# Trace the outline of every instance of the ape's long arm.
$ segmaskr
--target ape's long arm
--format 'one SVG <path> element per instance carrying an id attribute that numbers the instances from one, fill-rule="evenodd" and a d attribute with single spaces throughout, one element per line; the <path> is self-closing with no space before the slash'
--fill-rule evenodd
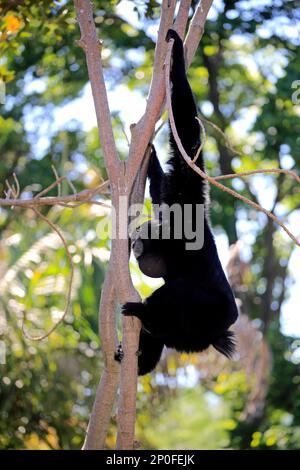
<path id="1" fill-rule="evenodd" d="M 196 118 L 198 114 L 193 94 L 187 79 L 185 67 L 183 43 L 177 33 L 173 30 L 169 30 L 167 36 L 167 40 L 174 39 L 172 55 L 172 63 L 170 75 L 172 86 L 171 100 L 173 113 L 177 131 L 180 139 L 188 155 L 192 157 L 196 152 L 200 144 L 200 128 L 199 123 Z M 170 141 L 172 150 L 181 156 L 171 131 L 170 136 Z M 200 161 L 202 160 L 202 156 L 200 156 Z"/>
<path id="2" fill-rule="evenodd" d="M 152 146 L 149 162 L 148 173 L 147 175 L 149 179 L 150 183 L 150 195 L 152 200 L 152 204 L 161 204 L 161 193 L 164 176 L 164 173 L 161 167 L 157 156 L 156 151 L 154 146 Z"/>

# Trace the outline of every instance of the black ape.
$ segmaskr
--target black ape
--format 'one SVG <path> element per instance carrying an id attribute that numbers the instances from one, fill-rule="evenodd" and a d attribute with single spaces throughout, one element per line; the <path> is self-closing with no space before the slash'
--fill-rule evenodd
<path id="1" fill-rule="evenodd" d="M 165 239 L 161 236 L 162 224 L 160 220 L 154 222 L 159 236 L 154 239 L 148 239 L 145 235 L 154 224 L 147 222 L 141 226 L 133 241 L 133 250 L 142 271 L 149 276 L 164 278 L 165 284 L 156 291 L 142 303 L 126 303 L 123 307 L 122 314 L 137 316 L 142 322 L 138 361 L 139 375 L 143 375 L 151 371 L 159 361 L 164 345 L 182 352 L 201 352 L 211 345 L 229 358 L 234 350 L 233 334 L 228 329 L 237 319 L 237 309 L 233 294 L 221 266 L 208 219 L 208 197 L 205 181 L 186 164 L 178 149 L 171 131 L 170 142 L 172 155 L 169 161 L 171 169 L 166 175 L 162 170 L 153 146 L 148 173 L 152 203 L 172 205 L 176 203 L 182 206 L 190 203 L 192 209 L 191 218 L 195 217 L 197 204 L 204 204 L 205 209 L 204 224 L 204 243 L 201 249 L 187 251 L 185 243 L 190 241 L 184 236 L 180 239 L 176 239 L 174 227 L 171 223 L 169 240 Z M 167 40 L 174 39 L 171 73 L 172 91 L 172 105 L 177 131 L 187 153 L 191 158 L 195 155 L 200 144 L 200 127 L 196 119 L 197 111 L 192 92 L 186 77 L 182 40 L 174 30 L 169 30 Z M 201 170 L 205 168 L 201 153 L 197 162 Z"/>

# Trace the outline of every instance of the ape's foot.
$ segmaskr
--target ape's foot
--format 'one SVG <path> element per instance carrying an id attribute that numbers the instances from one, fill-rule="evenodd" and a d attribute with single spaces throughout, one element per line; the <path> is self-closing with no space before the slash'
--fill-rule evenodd
<path id="1" fill-rule="evenodd" d="M 115 352 L 114 357 L 114 358 L 117 362 L 121 363 L 121 362 L 124 357 L 124 352 L 122 347 L 122 343 L 121 342 Z"/>

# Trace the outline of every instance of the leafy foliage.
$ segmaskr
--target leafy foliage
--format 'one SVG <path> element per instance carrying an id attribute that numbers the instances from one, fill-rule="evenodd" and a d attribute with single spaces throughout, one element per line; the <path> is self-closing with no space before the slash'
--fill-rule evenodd
<path id="1" fill-rule="evenodd" d="M 61 228 L 69 244 L 75 266 L 75 281 L 71 309 L 65 322 L 47 339 L 39 343 L 26 340 L 21 330 L 22 319 L 26 310 L 26 331 L 33 333 L 48 330 L 62 314 L 70 269 L 59 240 L 31 211 L 0 209 L 0 345 L 6 348 L 6 364 L 0 366 L 0 448 L 64 449 L 81 447 L 98 379 L 102 369 L 101 348 L 98 337 L 98 305 L 110 246 L 108 238 L 102 237 L 101 223 L 108 215 L 102 207 L 83 205 L 74 210 L 62 208 L 42 209 Z M 194 355 L 186 357 L 166 353 L 157 373 L 140 380 L 138 399 L 138 437 L 144 448 L 216 448 L 287 449 L 300 447 L 300 410 L 299 340 L 281 334 L 280 321 L 283 302 L 288 298 L 294 275 L 288 269 L 293 247 L 276 226 L 260 214 L 216 189 L 211 188 L 211 214 L 215 232 L 226 236 L 231 244 L 242 238 L 247 246 L 242 254 L 241 285 L 235 290 L 243 305 L 244 313 L 263 330 L 272 354 L 272 372 L 264 408 L 260 415 L 245 418 L 245 408 L 253 386 L 245 372 L 234 363 L 219 367 L 215 358 L 208 355 L 206 369 Z M 203 116 L 218 126 L 242 155 L 233 153 L 222 135 L 207 123 L 206 161 L 209 174 L 258 169 L 273 166 L 300 170 L 299 137 L 299 106 L 293 102 L 293 83 L 299 79 L 299 3 L 295 1 L 257 2 L 241 2 L 228 0 L 215 3 L 199 51 L 188 74 Z M 72 1 L 7 0 L 0 5 L 0 87 L 5 83 L 6 103 L 1 105 L 0 126 L 0 187 L 2 196 L 6 180 L 16 173 L 25 197 L 36 194 L 55 180 L 51 166 L 75 184 L 77 190 L 97 185 L 107 177 L 96 129 L 86 129 L 77 115 L 68 123 L 57 124 L 66 104 L 84 96 L 88 80 L 84 54 L 75 42 L 79 35 Z M 103 60 L 109 92 L 120 83 L 144 97 L 148 91 L 154 55 L 154 38 L 160 11 L 159 2 L 151 0 L 126 2 L 95 0 L 95 21 L 103 43 Z M 264 176 L 227 183 L 245 195 L 274 206 L 275 212 L 289 219 L 291 211 L 299 217 L 300 190 L 287 178 Z M 120 114 L 116 111 L 113 115 L 114 130 L 121 158 L 126 158 L 127 148 Z M 153 287 L 132 264 L 133 278 L 143 297 L 147 296 Z M 113 417 L 107 447 L 114 446 L 115 419 Z M 163 155 L 166 132 L 164 128 L 157 139 Z M 63 183 L 62 189 L 65 194 L 70 188 Z M 273 197 L 266 201 L 262 194 Z M 122 102 L 119 109 L 129 106 Z"/>

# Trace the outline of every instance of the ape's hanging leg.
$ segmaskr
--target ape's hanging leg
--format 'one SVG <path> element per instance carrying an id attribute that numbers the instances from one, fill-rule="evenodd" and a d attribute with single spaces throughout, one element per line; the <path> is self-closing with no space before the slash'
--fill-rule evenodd
<path id="1" fill-rule="evenodd" d="M 150 334 L 142 329 L 141 329 L 139 342 L 138 361 L 138 375 L 144 375 L 152 371 L 156 366 L 161 356 L 164 345 L 162 341 L 154 337 Z"/>

